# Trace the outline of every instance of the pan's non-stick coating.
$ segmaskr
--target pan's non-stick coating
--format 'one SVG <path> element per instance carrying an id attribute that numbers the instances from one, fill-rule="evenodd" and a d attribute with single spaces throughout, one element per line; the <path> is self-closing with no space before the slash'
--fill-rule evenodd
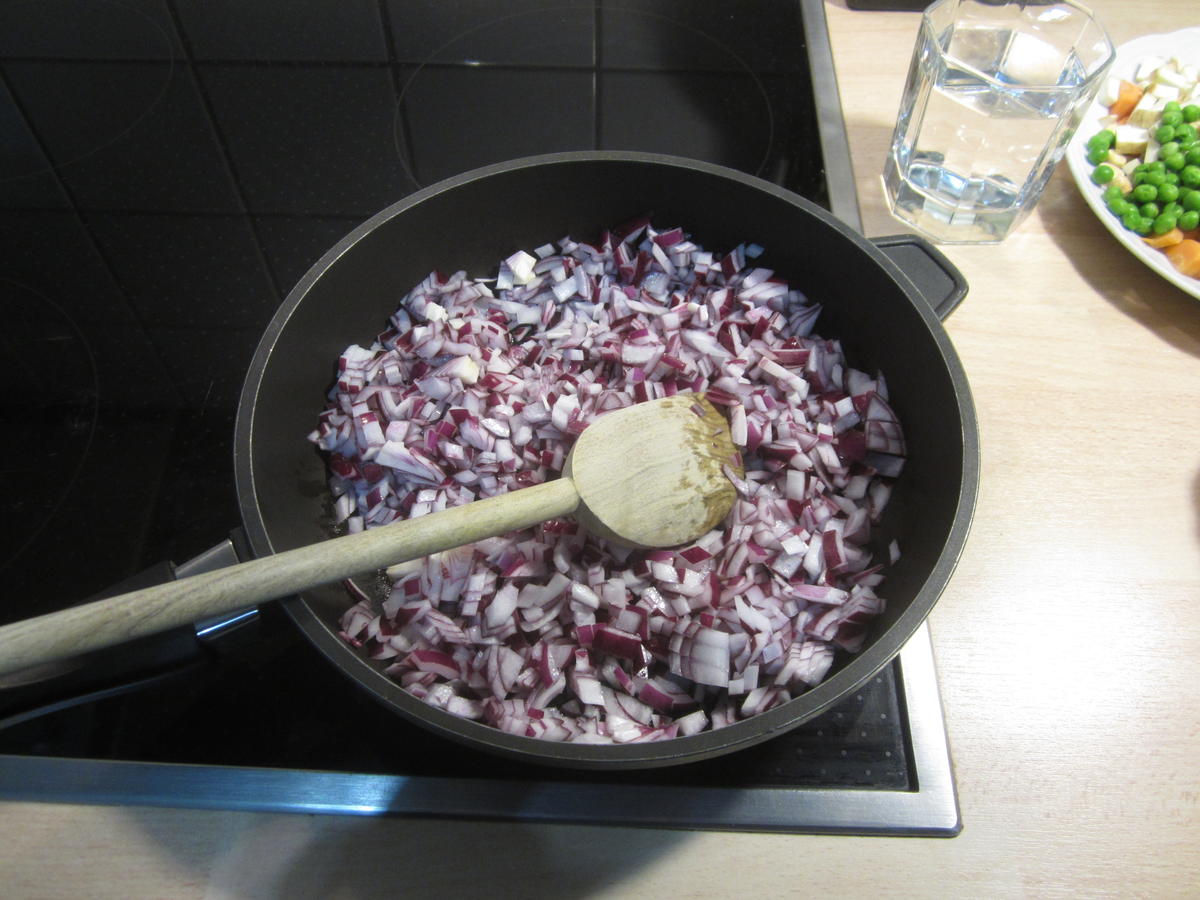
<path id="1" fill-rule="evenodd" d="M 237 427 L 236 466 L 244 524 L 256 554 L 309 544 L 329 536 L 324 463 L 306 440 L 333 377 L 335 360 L 349 343 L 370 344 L 402 296 L 433 269 L 485 277 L 508 254 L 567 236 L 594 241 L 602 230 L 648 212 L 660 228 L 680 225 L 707 249 L 724 251 L 742 242 L 755 242 L 767 249 L 758 264 L 768 266 L 825 306 L 816 333 L 842 339 L 850 363 L 869 372 L 884 372 L 911 452 L 879 536 L 898 539 L 903 556 L 879 592 L 890 601 L 861 654 L 841 656 L 825 683 L 779 708 L 722 730 L 653 744 L 583 747 L 518 737 L 436 710 L 408 695 L 336 636 L 337 617 L 350 603 L 342 587 L 319 588 L 285 604 L 293 618 L 330 661 L 399 713 L 455 740 L 532 761 L 583 767 L 644 767 L 692 761 L 754 744 L 818 714 L 869 678 L 897 653 L 932 608 L 960 552 L 974 502 L 978 473 L 975 421 L 965 377 L 939 321 L 898 270 L 870 243 L 807 201 L 765 182 L 707 164 L 643 154 L 574 153 L 520 160 L 469 173 L 414 194 L 363 224 L 321 259 L 289 295 L 261 343 L 246 385 Z"/>

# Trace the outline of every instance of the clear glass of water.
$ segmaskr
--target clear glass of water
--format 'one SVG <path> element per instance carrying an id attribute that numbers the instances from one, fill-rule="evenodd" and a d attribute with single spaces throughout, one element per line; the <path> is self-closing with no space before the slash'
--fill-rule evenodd
<path id="1" fill-rule="evenodd" d="M 939 0 L 924 12 L 884 175 L 885 187 L 893 214 L 934 240 L 944 243 L 981 243 L 1000 241 L 1030 213 L 1114 58 L 1114 49 L 1103 27 L 1087 9 L 1072 0 Z"/>

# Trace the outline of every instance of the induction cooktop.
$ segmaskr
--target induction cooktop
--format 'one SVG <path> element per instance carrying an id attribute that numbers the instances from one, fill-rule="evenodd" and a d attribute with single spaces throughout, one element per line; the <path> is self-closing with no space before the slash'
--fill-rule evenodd
<path id="1" fill-rule="evenodd" d="M 715 162 L 765 178 L 807 197 L 858 228 L 856 199 L 821 0 L 593 0 L 435 3 L 416 0 L 259 0 L 251 5 L 203 0 L 42 0 L 0 6 L 0 292 L 7 324 L 0 335 L 14 389 L 5 393 L 3 489 L 10 502 L 0 556 L 6 587 L 0 622 L 58 609 L 143 573 L 188 575 L 235 559 L 238 508 L 232 473 L 232 434 L 241 383 L 262 330 L 289 289 L 333 243 L 370 215 L 423 186 L 479 165 L 562 149 L 650 150 Z M 275 606 L 212 622 L 57 678 L 0 687 L 0 798 L 366 814 L 434 815 L 723 829 L 953 835 L 959 816 L 927 628 L 869 684 L 821 717 L 760 746 L 715 761 L 648 771 L 580 773 L 488 758 L 439 740 L 378 707 L 324 662 Z"/>

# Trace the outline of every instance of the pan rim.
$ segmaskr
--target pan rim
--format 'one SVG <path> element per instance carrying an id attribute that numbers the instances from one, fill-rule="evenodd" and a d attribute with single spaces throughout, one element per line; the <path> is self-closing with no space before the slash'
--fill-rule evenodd
<path id="1" fill-rule="evenodd" d="M 356 683 L 396 711 L 450 740 L 530 762 L 577 768 L 644 768 L 686 763 L 751 747 L 822 713 L 867 682 L 899 652 L 930 613 L 948 583 L 962 553 L 977 500 L 980 465 L 978 425 L 966 373 L 940 319 L 897 264 L 861 234 L 813 202 L 768 181 L 722 166 L 677 156 L 627 151 L 571 151 L 523 157 L 463 172 L 410 194 L 363 221 L 320 257 L 290 291 L 265 330 L 252 359 L 241 394 L 235 425 L 234 458 L 235 482 L 244 530 L 256 556 L 275 552 L 257 501 L 253 467 L 254 413 L 272 351 L 291 317 L 316 282 L 352 247 L 384 223 L 435 196 L 473 182 L 525 168 L 605 162 L 684 168 L 733 181 L 802 208 L 857 247 L 897 285 L 922 319 L 948 375 L 957 402 L 963 458 L 956 506 L 942 551 L 909 604 L 883 636 L 869 644 L 838 672 L 782 706 L 719 730 L 643 744 L 593 745 L 551 742 L 507 733 L 424 704 L 370 665 L 334 634 L 301 595 L 281 601 L 289 616 L 322 653 Z M 803 700 L 803 713 L 790 709 Z"/>

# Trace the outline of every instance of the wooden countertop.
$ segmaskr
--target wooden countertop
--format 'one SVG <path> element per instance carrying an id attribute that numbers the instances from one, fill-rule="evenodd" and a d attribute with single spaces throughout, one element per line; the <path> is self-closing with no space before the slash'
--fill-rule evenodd
<path id="1" fill-rule="evenodd" d="M 1129 256 L 1091 214 L 1062 165 L 1033 216 L 1002 245 L 943 248 L 971 283 L 971 294 L 946 324 L 972 382 L 984 450 L 981 493 L 966 553 L 930 620 L 965 829 L 955 840 L 782 836 L 18 804 L 0 804 L 0 877 L 8 897 L 463 896 L 490 889 L 502 896 L 694 897 L 742 894 L 777 896 L 828 890 L 840 895 L 1180 896 L 1200 886 L 1200 698 L 1200 305 Z M 866 234 L 901 232 L 884 207 L 879 178 L 919 17 L 915 14 L 852 11 L 839 0 L 827 8 Z M 1116 42 L 1197 23 L 1180 0 L 1091 0 Z"/>

